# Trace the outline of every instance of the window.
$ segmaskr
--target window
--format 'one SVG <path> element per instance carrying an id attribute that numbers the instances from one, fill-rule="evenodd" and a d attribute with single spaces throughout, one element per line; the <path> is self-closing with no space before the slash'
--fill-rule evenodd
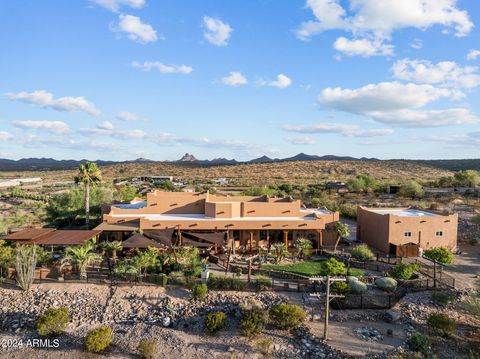
<path id="1" fill-rule="evenodd" d="M 436 236 L 438 237 L 442 237 L 443 235 L 443 231 L 436 231 Z"/>
<path id="2" fill-rule="evenodd" d="M 410 232 L 405 232 L 404 235 L 406 237 L 412 237 L 412 233 Z"/>

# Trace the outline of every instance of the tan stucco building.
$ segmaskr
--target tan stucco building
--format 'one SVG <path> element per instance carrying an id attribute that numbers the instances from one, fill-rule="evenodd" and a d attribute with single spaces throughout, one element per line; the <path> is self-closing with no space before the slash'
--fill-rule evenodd
<path id="1" fill-rule="evenodd" d="M 384 253 L 400 256 L 417 256 L 420 249 L 424 250 L 436 247 L 445 247 L 453 251 L 457 248 L 457 236 L 458 214 L 445 214 L 420 210 L 411 208 L 377 208 L 357 207 L 357 239 L 375 248 Z"/>
<path id="2" fill-rule="evenodd" d="M 185 192 L 166 192 L 156 191 L 148 194 L 146 201 L 139 201 L 128 204 L 112 205 L 103 216 L 103 222 L 97 229 L 119 235 L 139 229 L 146 231 L 166 231 L 186 234 L 205 233 L 225 233 L 226 242 L 230 247 L 234 243 L 234 248 L 242 247 L 249 250 L 253 250 L 260 246 L 264 247 L 274 241 L 282 241 L 290 247 L 298 236 L 310 238 L 318 248 L 333 240 L 334 236 L 328 229 L 339 217 L 339 213 L 318 209 L 309 209 L 302 207 L 301 202 L 290 198 L 270 198 L 266 196 L 253 197 L 249 196 L 220 196 L 202 192 L 189 193 Z"/>

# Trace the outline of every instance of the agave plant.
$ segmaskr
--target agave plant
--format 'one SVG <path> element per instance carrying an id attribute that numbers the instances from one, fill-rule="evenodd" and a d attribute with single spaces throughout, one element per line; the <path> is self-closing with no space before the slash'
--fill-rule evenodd
<path id="1" fill-rule="evenodd" d="M 83 245 L 77 246 L 68 247 L 65 252 L 64 256 L 61 261 L 61 266 L 62 270 L 65 266 L 69 265 L 75 268 L 80 274 L 80 278 L 83 279 L 87 278 L 86 270 L 88 266 L 95 262 L 101 261 L 103 257 L 94 252 L 95 248 L 95 244 L 91 241 L 86 241 Z"/>

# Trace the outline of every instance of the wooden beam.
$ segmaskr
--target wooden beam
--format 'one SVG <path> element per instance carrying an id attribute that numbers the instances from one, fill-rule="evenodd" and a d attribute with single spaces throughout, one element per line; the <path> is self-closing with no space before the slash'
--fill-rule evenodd
<path id="1" fill-rule="evenodd" d="M 250 253 L 252 251 L 253 235 L 253 231 L 250 231 L 249 234 L 249 249 Z"/>
<path id="2" fill-rule="evenodd" d="M 286 231 L 283 231 L 284 235 L 284 239 L 285 249 L 288 250 L 288 231 L 284 230 Z"/>

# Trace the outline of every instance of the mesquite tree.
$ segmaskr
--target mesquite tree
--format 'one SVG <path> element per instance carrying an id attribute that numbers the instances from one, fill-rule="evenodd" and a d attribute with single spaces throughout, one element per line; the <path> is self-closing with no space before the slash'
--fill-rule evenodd
<path id="1" fill-rule="evenodd" d="M 34 279 L 34 275 L 37 261 L 37 252 L 36 254 L 37 246 L 35 245 L 24 245 L 16 247 L 16 281 L 18 286 L 25 291 L 29 290 L 32 284 Z"/>

